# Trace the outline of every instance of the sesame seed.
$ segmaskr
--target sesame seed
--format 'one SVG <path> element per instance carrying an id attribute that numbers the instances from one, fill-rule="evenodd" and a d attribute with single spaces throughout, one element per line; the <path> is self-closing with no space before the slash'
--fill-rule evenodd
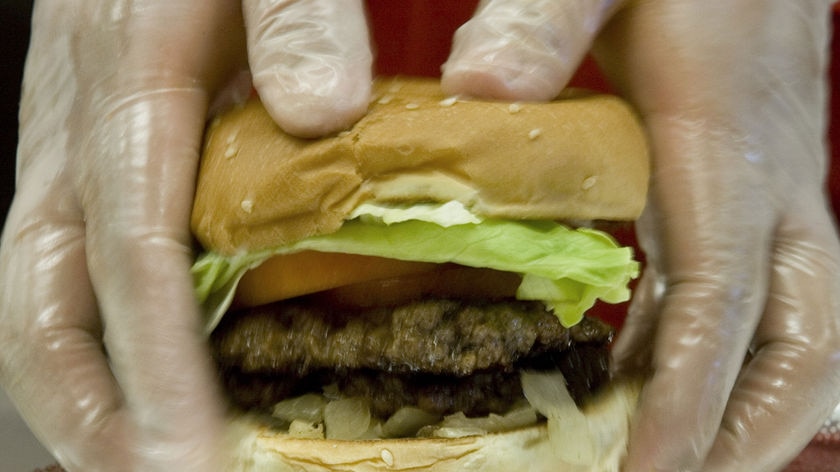
<path id="1" fill-rule="evenodd" d="M 453 96 L 440 100 L 439 105 L 443 107 L 450 107 L 454 105 L 457 101 L 458 100 L 457 96 Z"/>
<path id="2" fill-rule="evenodd" d="M 597 177 L 595 176 L 590 176 L 583 180 L 581 184 L 581 188 L 584 190 L 588 190 L 592 188 L 596 183 L 597 181 Z"/>
<path id="3" fill-rule="evenodd" d="M 415 110 L 419 108 L 420 106 L 419 104 L 415 103 L 409 103 L 405 105 L 405 108 L 411 110 Z"/>
<path id="4" fill-rule="evenodd" d="M 515 102 L 511 103 L 508 107 L 508 112 L 512 114 L 518 113 L 522 108 L 520 104 Z"/>
<path id="5" fill-rule="evenodd" d="M 531 130 L 528 134 L 528 138 L 531 140 L 535 140 L 536 139 L 542 134 L 542 130 L 538 128 L 536 128 Z"/>
<path id="6" fill-rule="evenodd" d="M 252 200 L 247 200 L 247 199 L 242 201 L 240 205 L 243 211 L 250 214 L 253 211 L 254 203 Z"/>
<path id="7" fill-rule="evenodd" d="M 393 454 L 390 450 L 386 449 L 383 449 L 380 454 L 380 456 L 383 461 L 388 467 L 392 467 L 394 464 L 394 458 Z"/>

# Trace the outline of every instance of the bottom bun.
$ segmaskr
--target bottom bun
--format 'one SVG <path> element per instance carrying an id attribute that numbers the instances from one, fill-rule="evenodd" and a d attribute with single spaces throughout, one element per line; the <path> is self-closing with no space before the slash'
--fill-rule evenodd
<path id="1" fill-rule="evenodd" d="M 251 416 L 243 416 L 234 420 L 238 434 L 236 453 L 233 465 L 227 470 L 234 472 L 310 472 L 343 471 L 363 472 L 384 471 L 458 471 L 509 472 L 513 471 L 598 472 L 618 471 L 625 453 L 631 418 L 636 405 L 641 383 L 637 382 L 622 382 L 611 385 L 584 408 L 585 424 L 576 423 L 575 431 L 552 432 L 562 427 L 564 421 L 561 417 L 552 425 L 552 418 L 534 426 L 504 432 L 448 438 L 414 438 L 363 440 L 338 440 L 297 438 L 270 428 Z"/>

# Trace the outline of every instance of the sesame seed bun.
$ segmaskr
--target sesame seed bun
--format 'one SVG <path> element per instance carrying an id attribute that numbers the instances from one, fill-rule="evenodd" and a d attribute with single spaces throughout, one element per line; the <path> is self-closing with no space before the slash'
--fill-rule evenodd
<path id="1" fill-rule="evenodd" d="M 648 151 L 643 131 L 631 108 L 617 97 L 571 90 L 549 103 L 511 103 L 465 100 L 443 96 L 437 80 L 410 78 L 377 79 L 369 112 L 350 130 L 318 140 L 298 139 L 282 132 L 256 98 L 216 119 L 209 128 L 199 174 L 191 228 L 205 249 L 227 254 L 280 246 L 311 236 L 335 232 L 359 204 L 367 202 L 398 203 L 458 201 L 479 216 L 517 219 L 580 220 L 635 220 L 644 207 L 649 172 Z"/>

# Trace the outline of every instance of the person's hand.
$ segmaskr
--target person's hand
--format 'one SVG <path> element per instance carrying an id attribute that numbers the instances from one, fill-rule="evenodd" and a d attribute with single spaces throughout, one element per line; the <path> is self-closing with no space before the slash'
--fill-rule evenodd
<path id="1" fill-rule="evenodd" d="M 202 331 L 190 273 L 192 243 L 188 225 L 200 144 L 209 108 L 251 91 L 246 73 L 246 42 L 255 86 L 280 124 L 293 133 L 314 136 L 347 127 L 367 109 L 372 64 L 364 15 L 360 1 L 246 2 L 243 9 L 235 2 L 216 0 L 81 0 L 36 2 L 32 40 L 24 76 L 16 196 L 5 226 L 0 254 L 0 383 L 39 438 L 68 471 L 162 470 L 167 471 L 213 470 L 220 465 L 223 409 Z"/>
<path id="2" fill-rule="evenodd" d="M 649 134 L 653 158 L 649 203 L 637 227 L 648 261 L 625 326 L 614 348 L 617 371 L 650 374 L 642 398 L 625 467 L 627 471 L 778 470 L 805 446 L 840 397 L 840 246 L 824 193 L 826 167 L 826 67 L 831 5 L 827 0 L 702 2 L 693 0 L 657 1 L 530 1 L 484 1 L 476 17 L 459 31 L 442 83 L 451 94 L 487 95 L 510 99 L 546 99 L 558 94 L 591 44 L 606 74 L 635 107 Z"/>

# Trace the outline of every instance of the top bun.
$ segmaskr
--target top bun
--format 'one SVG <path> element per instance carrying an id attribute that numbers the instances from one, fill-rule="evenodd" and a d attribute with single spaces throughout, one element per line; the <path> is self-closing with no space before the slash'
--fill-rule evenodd
<path id="1" fill-rule="evenodd" d="M 400 203 L 458 201 L 481 216 L 515 219 L 584 220 L 636 220 L 644 206 L 649 172 L 648 151 L 643 131 L 631 108 L 617 97 L 570 89 L 549 103 L 507 103 L 447 98 L 442 93 L 437 79 L 393 78 L 376 80 L 369 112 L 350 130 L 318 140 L 297 139 L 281 131 L 256 98 L 220 116 L 210 125 L 201 162 L 192 217 L 192 229 L 205 248 L 224 254 L 264 249 L 285 245 L 310 236 L 335 232 L 358 205 L 365 202 Z"/>

